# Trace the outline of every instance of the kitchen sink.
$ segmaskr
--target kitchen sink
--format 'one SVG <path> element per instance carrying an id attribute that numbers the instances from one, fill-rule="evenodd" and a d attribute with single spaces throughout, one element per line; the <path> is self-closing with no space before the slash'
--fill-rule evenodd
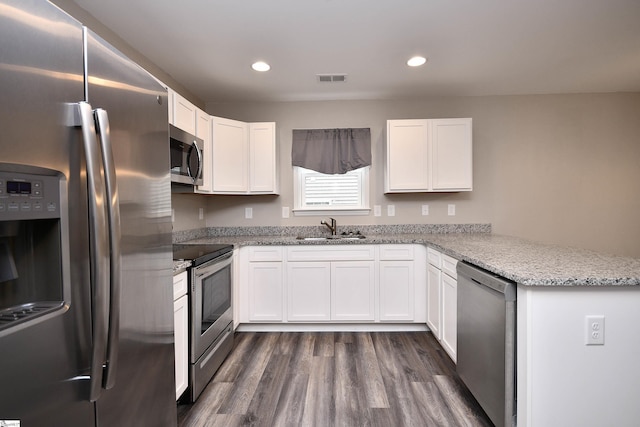
<path id="1" fill-rule="evenodd" d="M 300 236 L 296 237 L 297 240 L 314 241 L 340 240 L 358 240 L 365 239 L 365 236 L 359 233 L 360 232 L 354 233 L 347 233 L 345 232 L 339 235 L 317 236 Z"/>

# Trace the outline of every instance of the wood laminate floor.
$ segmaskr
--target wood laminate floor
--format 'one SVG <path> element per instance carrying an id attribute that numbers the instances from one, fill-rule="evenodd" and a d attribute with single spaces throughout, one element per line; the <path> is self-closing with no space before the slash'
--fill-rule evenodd
<path id="1" fill-rule="evenodd" d="M 429 332 L 386 332 L 248 333 L 236 333 L 234 349 L 195 404 L 179 404 L 179 427 L 224 426 L 455 426 L 492 426 L 491 422 L 455 373 L 455 365 Z"/>

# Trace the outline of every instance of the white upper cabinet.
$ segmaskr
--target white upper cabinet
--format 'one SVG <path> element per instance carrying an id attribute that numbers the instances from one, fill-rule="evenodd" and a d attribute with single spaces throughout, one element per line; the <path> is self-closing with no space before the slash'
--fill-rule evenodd
<path id="1" fill-rule="evenodd" d="M 274 122 L 265 122 L 261 123 L 249 123 L 249 167 L 250 175 L 249 179 L 250 183 L 249 192 L 253 193 L 274 194 L 278 194 L 278 186 L 276 148 L 275 143 L 276 139 Z"/>
<path id="2" fill-rule="evenodd" d="M 419 192 L 472 191 L 472 119 L 468 118 L 452 119 L 388 120 L 387 125 L 385 175 L 385 193 Z"/>
<path id="3" fill-rule="evenodd" d="M 199 109 L 196 110 L 196 131 L 195 135 L 203 140 L 203 147 L 201 147 L 203 154 L 203 171 L 202 176 L 203 180 L 203 184 L 197 187 L 196 192 L 199 193 L 210 194 L 212 191 L 213 178 L 212 174 L 213 166 L 212 133 L 211 116 Z"/>
<path id="4" fill-rule="evenodd" d="M 248 124 L 244 122 L 216 117 L 212 117 L 213 165 L 213 192 L 218 193 L 245 194 L 248 189 Z"/>
<path id="5" fill-rule="evenodd" d="M 472 191 L 472 119 L 468 118 L 460 119 L 438 119 L 430 120 L 430 134 L 432 166 L 431 171 L 431 186 L 433 191 Z"/>
<path id="6" fill-rule="evenodd" d="M 277 173 L 275 123 L 248 123 L 216 117 L 212 117 L 213 163 L 213 193 L 220 194 L 277 194 Z"/>
<path id="7" fill-rule="evenodd" d="M 385 192 L 404 191 L 423 191 L 429 188 L 430 162 L 428 150 L 428 129 L 427 120 L 388 120 L 387 126 L 386 166 L 385 177 Z"/>
<path id="8" fill-rule="evenodd" d="M 169 90 L 169 122 L 173 125 L 193 135 L 196 134 L 197 111 L 199 109 L 186 99 L 176 92 L 170 89 Z"/>

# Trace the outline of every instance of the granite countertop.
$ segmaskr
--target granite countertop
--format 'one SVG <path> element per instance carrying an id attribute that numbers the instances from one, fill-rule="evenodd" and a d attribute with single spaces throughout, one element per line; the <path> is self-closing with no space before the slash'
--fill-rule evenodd
<path id="1" fill-rule="evenodd" d="M 201 237 L 183 243 L 228 243 L 236 247 L 270 245 L 400 244 L 405 243 L 425 244 L 457 259 L 466 261 L 525 286 L 623 286 L 640 285 L 640 259 L 609 255 L 587 250 L 538 243 L 514 237 L 484 232 L 476 233 L 461 232 L 451 233 L 417 233 L 367 234 L 365 239 L 357 240 L 340 240 L 305 241 L 289 235 L 233 235 Z"/>
<path id="2" fill-rule="evenodd" d="M 181 260 L 175 261 L 174 259 L 173 266 L 173 274 L 175 275 L 180 273 L 185 270 L 191 266 L 191 261 L 189 260 Z"/>

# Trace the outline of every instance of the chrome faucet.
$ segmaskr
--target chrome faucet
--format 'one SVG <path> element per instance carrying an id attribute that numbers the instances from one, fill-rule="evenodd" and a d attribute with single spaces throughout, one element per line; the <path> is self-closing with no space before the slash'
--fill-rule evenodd
<path id="1" fill-rule="evenodd" d="M 325 225 L 326 226 L 331 230 L 331 233 L 334 237 L 337 233 L 337 223 L 335 219 L 333 218 L 328 218 L 332 221 L 331 222 L 330 224 L 323 220 L 321 221 L 321 225 Z"/>

